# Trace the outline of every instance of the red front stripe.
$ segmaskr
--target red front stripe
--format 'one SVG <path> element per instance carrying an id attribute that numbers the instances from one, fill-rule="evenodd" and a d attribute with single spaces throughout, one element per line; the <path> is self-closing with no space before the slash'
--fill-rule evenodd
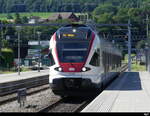
<path id="1" fill-rule="evenodd" d="M 65 72 L 81 72 L 82 69 L 84 65 L 84 63 L 60 63 L 60 67 L 62 67 L 64 73 Z"/>
<path id="2" fill-rule="evenodd" d="M 57 59 L 58 62 L 60 66 L 63 70 L 63 72 L 81 72 L 83 67 L 84 67 L 84 66 L 86 62 L 91 49 L 95 36 L 95 35 L 96 34 L 92 33 L 92 41 L 91 39 L 89 48 L 88 52 L 88 56 L 87 54 L 85 62 L 79 63 L 63 63 L 59 61 L 58 55 L 57 51 L 58 53 L 56 46 L 55 47 L 55 52 Z M 56 41 L 56 32 L 54 35 L 54 41 Z"/>

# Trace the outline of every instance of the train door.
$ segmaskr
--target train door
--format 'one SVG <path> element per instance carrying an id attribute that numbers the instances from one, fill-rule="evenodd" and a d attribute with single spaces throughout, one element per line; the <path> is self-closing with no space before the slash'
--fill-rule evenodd
<path id="1" fill-rule="evenodd" d="M 92 71 L 92 75 L 90 76 L 94 77 L 93 80 L 94 81 L 98 83 L 100 83 L 101 79 L 100 80 L 101 71 L 100 67 L 101 69 L 100 65 L 101 67 L 100 56 L 100 50 L 98 47 L 97 50 L 96 49 L 89 63 L 91 65 Z"/>

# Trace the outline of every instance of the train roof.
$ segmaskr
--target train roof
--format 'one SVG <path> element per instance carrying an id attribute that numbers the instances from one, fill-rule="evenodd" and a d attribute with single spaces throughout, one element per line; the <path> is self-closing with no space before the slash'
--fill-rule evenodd
<path id="1" fill-rule="evenodd" d="M 60 28 L 59 30 L 65 28 L 81 28 L 89 30 L 94 31 L 90 26 L 83 24 L 70 24 L 66 25 Z"/>
<path id="2" fill-rule="evenodd" d="M 65 27 L 89 27 L 87 25 L 83 24 L 69 24 L 67 25 L 63 26 Z"/>

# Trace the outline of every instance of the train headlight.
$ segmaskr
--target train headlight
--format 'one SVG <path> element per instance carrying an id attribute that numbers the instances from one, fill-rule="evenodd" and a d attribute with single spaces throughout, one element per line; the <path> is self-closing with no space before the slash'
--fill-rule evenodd
<path id="1" fill-rule="evenodd" d="M 76 29 L 71 30 L 75 33 L 76 31 Z"/>
<path id="2" fill-rule="evenodd" d="M 84 73 L 86 71 L 86 67 L 83 67 L 82 70 Z"/>
<path id="3" fill-rule="evenodd" d="M 82 72 L 85 72 L 91 70 L 91 69 L 87 67 L 83 67 L 82 70 Z"/>
<path id="4" fill-rule="evenodd" d="M 61 73 L 62 69 L 61 66 L 60 68 L 59 66 L 58 71 L 60 71 Z"/>
<path id="5" fill-rule="evenodd" d="M 55 68 L 56 71 L 62 72 L 62 68 L 60 67 Z"/>

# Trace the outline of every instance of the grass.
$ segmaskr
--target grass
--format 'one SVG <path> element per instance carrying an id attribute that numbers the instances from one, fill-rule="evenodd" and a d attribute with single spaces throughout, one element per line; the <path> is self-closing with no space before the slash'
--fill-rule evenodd
<path id="1" fill-rule="evenodd" d="M 144 65 L 140 65 L 138 61 L 137 65 L 136 62 L 132 62 L 131 69 L 131 71 L 135 72 L 138 71 L 146 71 L 146 66 Z"/>
<path id="2" fill-rule="evenodd" d="M 27 12 L 25 13 L 19 13 L 21 17 L 26 16 L 28 17 L 33 16 L 38 16 L 42 18 L 47 18 L 54 13 L 50 12 Z M 8 13 L 0 13 L 0 20 L 7 20 Z M 9 15 L 13 16 L 14 19 L 15 17 L 15 13 L 9 13 Z"/>
<path id="3" fill-rule="evenodd" d="M 132 63 L 131 66 L 131 71 L 133 72 L 142 71 L 146 71 L 146 66 L 144 65 L 140 65 L 140 62 L 138 60 L 137 64 L 135 60 L 130 62 Z M 122 62 L 124 63 L 128 63 L 128 55 L 126 53 L 125 58 Z M 131 54 L 131 56 L 136 56 L 133 54 Z"/>
<path id="4" fill-rule="evenodd" d="M 0 74 L 9 74 L 17 72 L 18 71 L 15 71 L 14 69 L 9 71 L 8 70 L 2 71 L 0 71 Z M 22 69 L 21 67 L 21 72 L 32 71 L 31 69 L 23 67 Z"/>
<path id="5" fill-rule="evenodd" d="M 16 73 L 14 71 L 0 71 L 0 74 L 7 74 Z"/>
<path id="6" fill-rule="evenodd" d="M 55 13 L 53 12 L 27 12 L 23 13 L 19 13 L 21 17 L 26 16 L 28 17 L 33 16 L 38 16 L 42 18 L 47 18 L 53 14 Z M 0 13 L 0 20 L 9 20 L 7 19 L 8 13 Z M 9 15 L 13 16 L 14 19 L 15 17 L 15 13 L 9 13 Z M 78 16 L 79 15 L 81 15 L 81 13 L 74 13 Z M 88 14 L 86 13 L 82 13 L 82 16 L 84 14 Z M 57 12 L 56 11 L 56 13 L 57 13 Z"/>

